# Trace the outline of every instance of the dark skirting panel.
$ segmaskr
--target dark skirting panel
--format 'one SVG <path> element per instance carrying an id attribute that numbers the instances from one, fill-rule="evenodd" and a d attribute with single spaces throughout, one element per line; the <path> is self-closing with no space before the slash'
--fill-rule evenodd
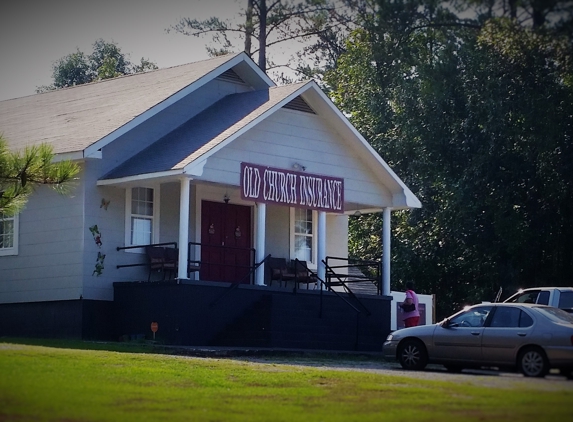
<path id="1" fill-rule="evenodd" d="M 390 331 L 390 296 L 357 295 L 361 304 L 344 295 L 348 301 L 362 310 L 358 313 L 337 295 L 325 292 L 321 295 L 319 291 L 302 289 L 295 292 L 285 289 L 247 285 L 232 285 L 221 282 L 189 282 L 181 285 L 172 282 L 114 283 L 114 302 L 83 300 L 9 304 L 0 305 L 0 337 L 60 338 L 113 341 L 154 340 L 161 344 L 203 347 L 207 346 L 364 351 L 381 351 L 383 342 Z M 156 323 L 157 330 L 154 339 L 151 323 Z"/>
<path id="2" fill-rule="evenodd" d="M 152 339 L 151 323 L 157 323 L 155 341 L 165 344 L 195 346 L 296 348 L 305 349 L 374 351 L 381 351 L 384 340 L 390 331 L 390 297 L 366 295 L 360 295 L 359 299 L 365 308 L 359 314 L 339 297 L 331 293 L 324 292 L 321 299 L 320 291 L 301 289 L 295 293 L 291 290 L 248 285 L 237 285 L 232 289 L 228 283 L 189 282 L 185 284 L 167 283 L 114 283 L 114 312 L 118 339 Z M 353 303 L 356 307 L 361 308 L 360 304 Z"/>
<path id="3" fill-rule="evenodd" d="M 4 304 L 0 305 L 0 337 L 56 338 L 95 340 L 113 340 L 115 331 L 113 316 L 113 302 L 107 301 L 80 300 Z"/>

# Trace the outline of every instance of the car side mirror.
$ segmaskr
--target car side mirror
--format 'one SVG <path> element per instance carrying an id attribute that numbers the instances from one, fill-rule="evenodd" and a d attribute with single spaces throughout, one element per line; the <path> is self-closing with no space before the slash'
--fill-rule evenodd
<path id="1" fill-rule="evenodd" d="M 450 319 L 446 318 L 442 323 L 442 327 L 447 329 L 449 328 L 453 328 L 458 326 L 458 323 L 452 323 Z"/>

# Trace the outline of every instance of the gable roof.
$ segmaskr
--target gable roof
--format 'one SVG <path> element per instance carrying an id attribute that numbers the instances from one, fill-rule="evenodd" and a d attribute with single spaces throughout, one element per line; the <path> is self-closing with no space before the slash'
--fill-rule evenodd
<path id="1" fill-rule="evenodd" d="M 311 101 L 309 107 L 318 109 L 328 117 L 335 130 L 355 142 L 365 160 L 374 170 L 380 179 L 395 192 L 399 192 L 402 197 L 398 202 L 403 206 L 417 208 L 422 206 L 418 199 L 324 93 L 313 80 L 289 85 L 274 87 L 264 90 L 228 95 L 119 166 L 100 180 L 98 184 L 103 185 L 138 179 L 155 178 L 159 175 L 167 176 L 180 174 L 201 175 L 203 166 L 207 158 L 231 142 L 259 122 L 300 96 Z"/>
<path id="2" fill-rule="evenodd" d="M 17 150 L 42 143 L 52 144 L 55 154 L 66 154 L 84 151 L 83 157 L 89 155 L 89 150 L 97 150 L 134 126 L 205 83 L 239 63 L 246 62 L 262 81 L 259 86 L 271 86 L 275 84 L 250 60 L 245 60 L 246 53 L 238 53 L 159 70 L 136 74 L 0 102 L 0 131 L 6 140 L 10 149 Z"/>
<path id="3" fill-rule="evenodd" d="M 111 142 L 218 76 L 226 76 L 232 68 L 254 91 L 228 95 L 119 166 L 98 181 L 99 185 L 172 175 L 201 175 L 203 166 L 209 157 L 279 109 L 290 104 L 301 96 L 309 109 L 326 117 L 334 130 L 353 143 L 379 180 L 393 192 L 399 207 L 421 207 L 420 202 L 400 179 L 313 81 L 277 87 L 244 52 L 160 70 L 127 76 L 7 101 L 0 102 L 0 131 L 7 140 L 9 148 L 15 150 L 42 143 L 52 144 L 55 154 L 62 154 L 67 158 L 97 157 L 100 149 Z"/>
<path id="4" fill-rule="evenodd" d="M 311 82 L 305 82 L 244 93 L 231 94 L 220 100 L 141 152 L 125 162 L 107 175 L 102 179 L 116 179 L 146 174 L 152 178 L 152 174 L 178 170 L 180 174 L 185 172 L 185 167 L 200 157 L 209 155 L 226 140 L 236 137 L 237 133 L 244 129 L 258 118 L 281 102 L 288 98 L 301 87 Z"/>

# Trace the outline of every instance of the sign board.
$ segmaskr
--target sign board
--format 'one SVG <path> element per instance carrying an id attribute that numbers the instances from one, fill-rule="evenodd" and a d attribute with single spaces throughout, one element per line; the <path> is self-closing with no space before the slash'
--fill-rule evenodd
<path id="1" fill-rule="evenodd" d="M 344 179 L 339 178 L 275 168 L 246 163 L 241 163 L 241 199 L 264 203 L 276 204 L 336 213 L 344 213 Z"/>
<path id="2" fill-rule="evenodd" d="M 151 325 L 151 331 L 154 333 L 158 331 L 158 323 L 156 322 L 152 322 Z"/>

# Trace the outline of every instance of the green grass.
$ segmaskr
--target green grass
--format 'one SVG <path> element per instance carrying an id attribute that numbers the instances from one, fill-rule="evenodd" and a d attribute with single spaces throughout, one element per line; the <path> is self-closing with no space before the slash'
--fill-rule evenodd
<path id="1" fill-rule="evenodd" d="M 257 363 L 228 359 L 197 358 L 127 351 L 89 350 L 84 348 L 111 348 L 87 342 L 83 347 L 54 347 L 0 342 L 0 421 L 300 421 L 431 421 L 435 420 L 494 421 L 540 421 L 573 420 L 573 387 L 548 390 L 534 388 L 527 383 L 520 383 L 513 389 L 478 386 L 473 383 L 448 382 L 354 371 L 339 371 L 284 364 Z"/>

